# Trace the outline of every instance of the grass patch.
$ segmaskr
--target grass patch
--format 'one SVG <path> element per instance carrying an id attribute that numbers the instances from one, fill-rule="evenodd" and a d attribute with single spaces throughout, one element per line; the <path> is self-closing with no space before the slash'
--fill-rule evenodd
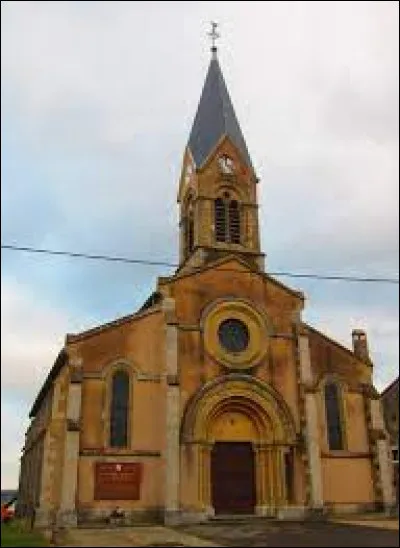
<path id="1" fill-rule="evenodd" d="M 30 530 L 26 523 L 18 520 L 13 520 L 9 522 L 1 524 L 1 547 L 38 547 L 49 546 L 49 544 L 41 533 L 34 530 Z"/>

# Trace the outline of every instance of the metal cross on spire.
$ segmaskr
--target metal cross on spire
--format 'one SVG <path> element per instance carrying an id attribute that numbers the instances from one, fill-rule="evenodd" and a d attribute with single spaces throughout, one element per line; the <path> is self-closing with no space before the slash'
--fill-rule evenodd
<path id="1" fill-rule="evenodd" d="M 210 36 L 212 44 L 211 51 L 214 55 L 216 54 L 217 50 L 215 43 L 218 38 L 220 37 L 219 33 L 217 33 L 216 29 L 218 25 L 219 24 L 211 20 L 211 31 L 207 34 Z"/>

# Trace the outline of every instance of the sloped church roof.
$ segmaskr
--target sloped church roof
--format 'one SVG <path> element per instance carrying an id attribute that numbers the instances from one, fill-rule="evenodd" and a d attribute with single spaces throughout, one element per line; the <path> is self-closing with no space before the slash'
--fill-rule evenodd
<path id="1" fill-rule="evenodd" d="M 224 135 L 228 136 L 240 151 L 244 160 L 250 169 L 254 172 L 249 153 L 226 86 L 216 54 L 217 53 L 213 53 L 202 92 L 200 100 L 188 142 L 188 147 L 190 150 L 194 161 L 197 167 L 201 167 L 219 141 Z"/>

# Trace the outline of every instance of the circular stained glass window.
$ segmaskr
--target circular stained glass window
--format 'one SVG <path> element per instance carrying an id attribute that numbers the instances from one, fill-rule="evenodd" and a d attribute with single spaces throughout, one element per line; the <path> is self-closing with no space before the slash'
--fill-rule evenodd
<path id="1" fill-rule="evenodd" d="M 223 347 L 230 352 L 242 352 L 248 347 L 249 341 L 249 332 L 245 323 L 237 319 L 227 319 L 222 322 L 219 327 L 218 332 L 219 339 Z"/>

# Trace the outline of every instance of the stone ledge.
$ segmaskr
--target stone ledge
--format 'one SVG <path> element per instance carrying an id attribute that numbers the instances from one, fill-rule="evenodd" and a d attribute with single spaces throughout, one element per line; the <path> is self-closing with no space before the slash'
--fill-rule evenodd
<path id="1" fill-rule="evenodd" d="M 167 375 L 166 377 L 167 385 L 170 386 L 179 386 L 179 380 L 178 375 Z"/>
<path id="2" fill-rule="evenodd" d="M 112 518 L 111 516 L 116 506 L 111 506 L 107 508 L 81 508 L 77 510 L 78 522 L 79 526 L 97 526 L 101 527 L 114 526 L 129 526 L 137 524 L 159 524 L 163 522 L 163 508 L 159 507 L 136 509 L 134 510 L 126 508 L 122 508 L 123 513 L 123 517 L 119 518 Z M 110 524 L 110 517 L 113 522 Z"/>
<path id="3" fill-rule="evenodd" d="M 74 384 L 76 383 L 77 384 L 82 383 L 83 379 L 83 369 L 80 365 L 80 367 L 73 367 L 71 370 L 70 382 Z"/>
<path id="4" fill-rule="evenodd" d="M 81 429 L 79 420 L 67 419 L 67 431 L 70 432 L 79 432 Z"/>
<path id="5" fill-rule="evenodd" d="M 292 521 L 304 520 L 308 511 L 307 507 L 301 506 L 288 506 L 286 507 L 278 508 L 276 515 L 277 519 L 282 520 L 289 520 L 287 521 L 294 520 Z"/>
<path id="6" fill-rule="evenodd" d="M 371 429 L 370 432 L 370 437 L 372 441 L 385 440 L 386 440 L 386 435 L 385 431 L 381 428 L 382 429 Z"/>
<path id="7" fill-rule="evenodd" d="M 370 452 L 360 451 L 356 452 L 344 450 L 334 450 L 328 451 L 322 450 L 320 454 L 322 458 L 365 458 L 371 458 L 371 454 Z"/>
<path id="8" fill-rule="evenodd" d="M 59 527 L 65 527 L 70 528 L 77 527 L 78 522 L 77 518 L 77 514 L 75 510 L 60 510 L 57 512 L 56 519 L 56 525 Z"/>
<path id="9" fill-rule="evenodd" d="M 132 457 L 159 457 L 162 455 L 161 451 L 157 450 L 136 449 L 132 450 L 121 450 L 117 451 L 112 449 L 96 448 L 88 448 L 80 450 L 79 457 L 87 457 L 102 458 L 108 457 L 122 459 Z"/>
<path id="10" fill-rule="evenodd" d="M 324 505 L 328 515 L 336 517 L 342 515 L 344 516 L 356 514 L 371 514 L 375 513 L 379 510 L 379 506 L 376 502 L 360 503 L 336 503 L 328 502 Z"/>

